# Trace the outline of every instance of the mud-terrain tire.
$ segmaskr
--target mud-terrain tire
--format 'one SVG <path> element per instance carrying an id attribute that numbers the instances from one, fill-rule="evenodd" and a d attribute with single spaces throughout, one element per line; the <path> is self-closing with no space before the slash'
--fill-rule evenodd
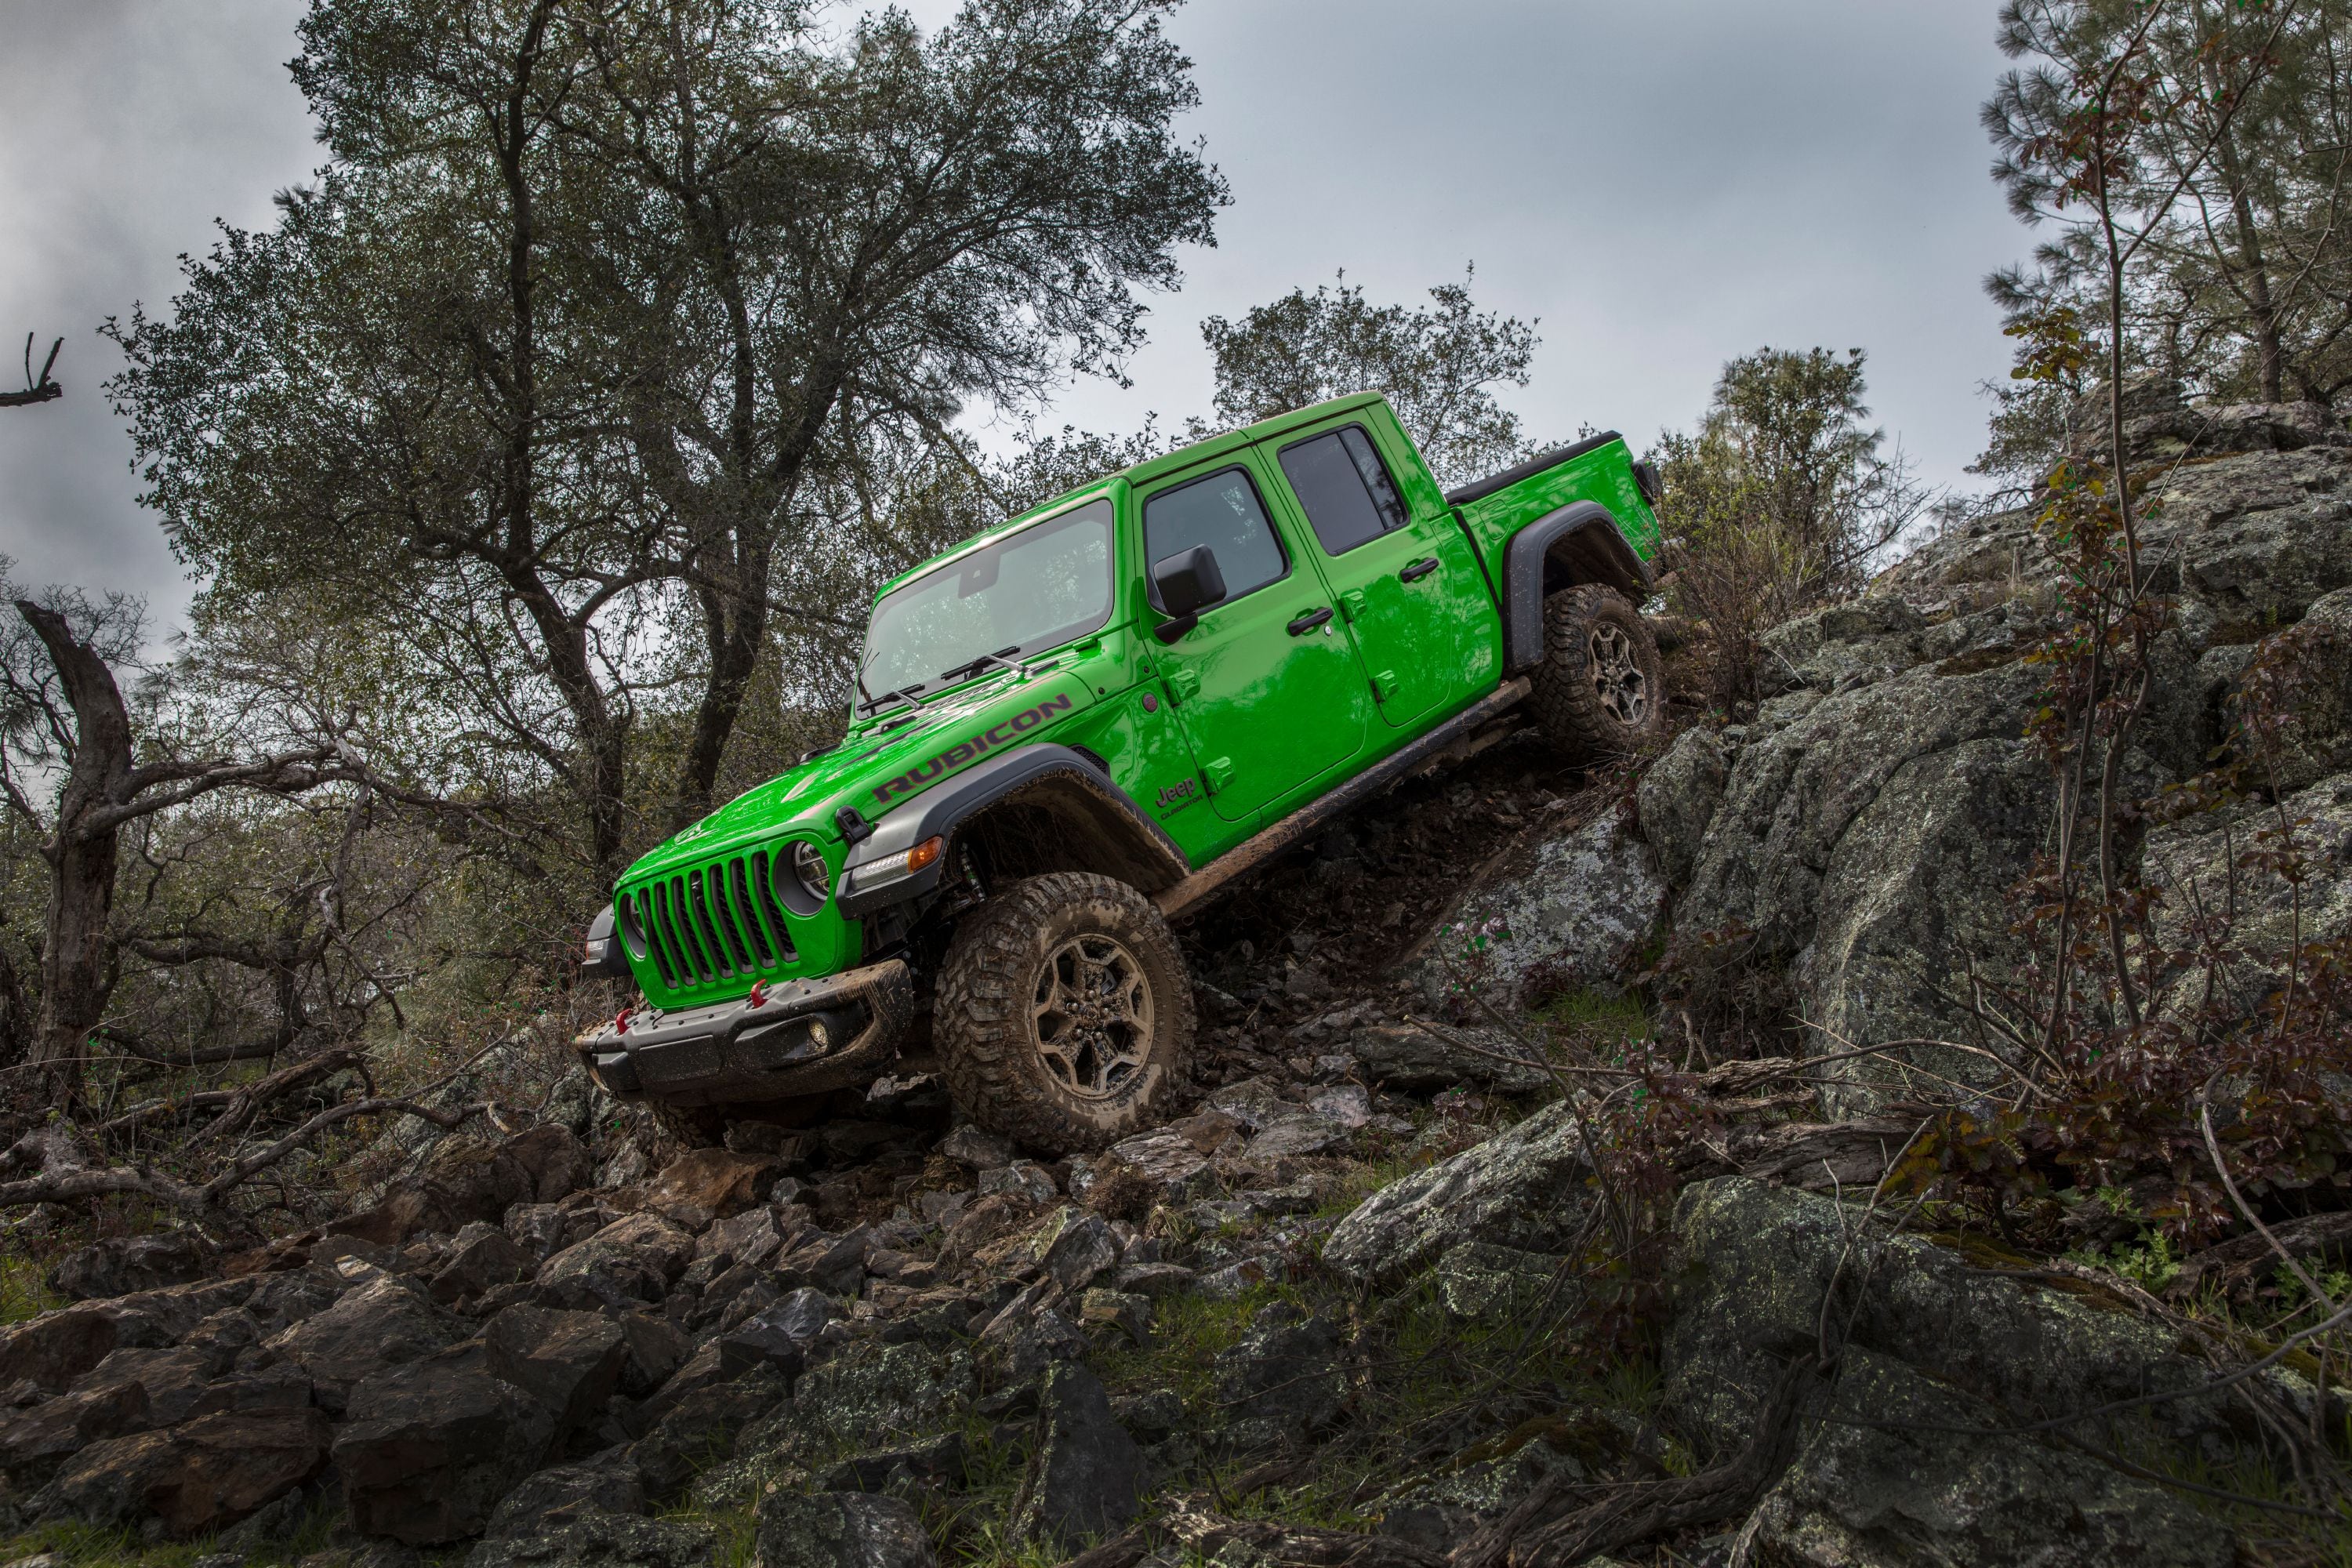
<path id="1" fill-rule="evenodd" d="M 1100 1149 L 1150 1125 L 1156 1110 L 1181 1080 L 1196 1026 L 1191 982 L 1177 945 L 1157 909 L 1137 889 L 1110 878 L 1088 873 L 1052 873 L 1013 883 L 964 919 L 950 942 L 938 985 L 933 1030 L 950 1091 L 958 1106 L 982 1126 L 1049 1155 Z"/>
<path id="2" fill-rule="evenodd" d="M 1553 593 L 1544 599 L 1544 656 L 1532 673 L 1531 710 L 1548 742 L 1567 759 L 1580 763 L 1603 762 L 1641 752 L 1664 734 L 1665 693 L 1662 662 L 1653 633 L 1635 607 L 1612 589 L 1600 584 L 1578 584 Z"/>

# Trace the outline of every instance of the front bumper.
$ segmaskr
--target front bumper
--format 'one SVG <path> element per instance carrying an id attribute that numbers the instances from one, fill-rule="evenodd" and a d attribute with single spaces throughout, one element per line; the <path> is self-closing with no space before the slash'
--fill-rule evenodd
<path id="1" fill-rule="evenodd" d="M 647 1098 L 683 1106 L 755 1102 L 849 1088 L 877 1077 L 894 1060 L 913 1013 L 912 978 L 904 961 L 891 961 L 770 989 L 757 1008 L 747 999 L 666 1014 L 643 1009 L 632 1014 L 625 1031 L 609 1022 L 574 1039 L 574 1048 L 604 1088 L 621 1098 Z M 821 1045 L 811 1026 L 822 1026 Z"/>

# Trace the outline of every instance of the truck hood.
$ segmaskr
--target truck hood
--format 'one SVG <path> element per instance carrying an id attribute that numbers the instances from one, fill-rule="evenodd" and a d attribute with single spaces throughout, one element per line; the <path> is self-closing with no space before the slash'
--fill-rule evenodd
<path id="1" fill-rule="evenodd" d="M 919 710 L 898 708 L 855 730 L 839 745 L 747 792 L 646 854 L 623 876 L 625 883 L 795 831 L 833 843 L 841 837 L 834 815 L 842 805 L 853 806 L 870 822 L 983 756 L 1012 744 L 1023 744 L 1048 727 L 1093 705 L 1094 690 L 1081 673 L 1058 668 L 1025 680 L 1003 670 L 928 701 Z"/>

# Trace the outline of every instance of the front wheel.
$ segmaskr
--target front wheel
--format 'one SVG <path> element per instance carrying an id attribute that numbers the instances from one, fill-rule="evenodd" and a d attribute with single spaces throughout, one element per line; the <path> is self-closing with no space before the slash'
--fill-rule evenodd
<path id="1" fill-rule="evenodd" d="M 1138 889 L 1106 876 L 1055 872 L 1015 882 L 966 918 L 951 941 L 939 984 L 933 1026 L 948 1081 L 958 1105 L 982 1126 L 1050 1154 L 1100 1149 L 1145 1127 L 1180 1080 L 1196 1026 L 1192 989 L 1177 944 L 1156 908 Z"/>
<path id="2" fill-rule="evenodd" d="M 1557 591 L 1544 599 L 1544 657 L 1532 674 L 1531 708 L 1547 740 L 1562 754 L 1578 763 L 1602 762 L 1643 752 L 1664 732 L 1664 693 L 1662 661 L 1651 629 L 1633 605 L 1612 589 L 1599 584 L 1579 584 Z"/>

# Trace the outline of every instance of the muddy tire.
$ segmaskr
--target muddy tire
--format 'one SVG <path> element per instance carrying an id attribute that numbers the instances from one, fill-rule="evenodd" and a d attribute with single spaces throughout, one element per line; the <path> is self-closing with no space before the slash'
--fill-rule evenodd
<path id="1" fill-rule="evenodd" d="M 956 1104 L 979 1125 L 1053 1155 L 1102 1148 L 1148 1126 L 1181 1079 L 1196 1026 L 1191 983 L 1173 938 L 1155 907 L 1134 888 L 1105 876 L 1056 872 L 1013 883 L 964 920 L 950 943 L 939 984 L 933 1032 Z"/>
<path id="2" fill-rule="evenodd" d="M 1664 733 L 1665 693 L 1661 658 L 1653 634 L 1637 610 L 1615 591 L 1599 584 L 1579 584 L 1552 593 L 1544 601 L 1545 655 L 1532 673 L 1531 710 L 1548 742 L 1567 759 L 1584 764 L 1642 752 Z"/>

